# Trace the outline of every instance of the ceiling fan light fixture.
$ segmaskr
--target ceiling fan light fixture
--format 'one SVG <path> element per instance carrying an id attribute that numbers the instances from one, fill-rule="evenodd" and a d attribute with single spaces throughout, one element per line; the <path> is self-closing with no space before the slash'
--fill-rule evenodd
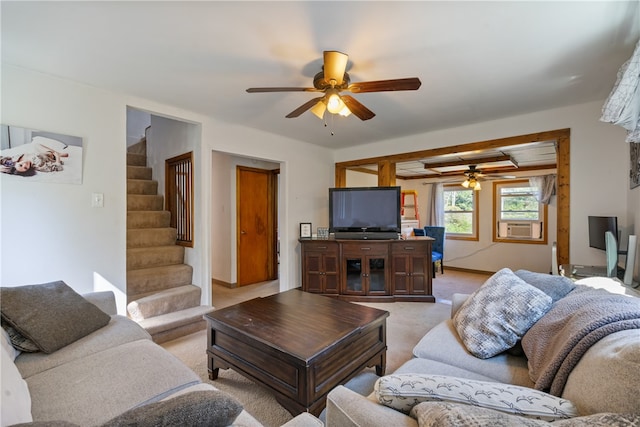
<path id="1" fill-rule="evenodd" d="M 312 107 L 310 111 L 320 119 L 322 120 L 325 112 L 327 109 L 327 107 L 324 101 L 319 101 Z"/>
<path id="2" fill-rule="evenodd" d="M 461 185 L 465 188 L 469 188 L 470 184 L 470 182 L 467 178 Z"/>
<path id="3" fill-rule="evenodd" d="M 327 93 L 327 109 L 330 113 L 335 114 L 339 114 L 342 109 L 345 108 L 345 104 L 340 97 L 336 89 L 328 89 L 326 95 Z"/>
<path id="4" fill-rule="evenodd" d="M 472 187 L 474 191 L 478 191 L 482 189 L 481 188 L 480 182 L 476 181 L 474 186 Z"/>
<path id="5" fill-rule="evenodd" d="M 347 117 L 352 114 L 351 113 L 350 109 L 345 105 L 343 109 L 338 113 L 340 116 Z"/>

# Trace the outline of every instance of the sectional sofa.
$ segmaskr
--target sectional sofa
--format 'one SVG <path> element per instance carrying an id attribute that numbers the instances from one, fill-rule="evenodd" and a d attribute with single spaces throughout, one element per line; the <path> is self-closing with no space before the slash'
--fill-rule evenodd
<path id="1" fill-rule="evenodd" d="M 13 288 L 1 288 L 2 308 L 2 426 L 26 423 L 37 425 L 115 426 L 120 425 L 150 426 L 155 425 L 226 425 L 261 426 L 259 422 L 243 409 L 242 405 L 231 396 L 200 380 L 198 376 L 178 359 L 152 341 L 150 335 L 133 321 L 116 313 L 115 299 L 112 292 L 101 292 L 80 296 L 61 281 L 48 284 Z M 286 426 L 323 426 L 322 422 L 308 414 L 302 414 L 288 422 Z"/>
<path id="2" fill-rule="evenodd" d="M 326 412 L 326 426 L 373 426 L 544 425 L 553 420 L 555 426 L 578 425 L 640 425 L 640 300 L 637 293 L 610 278 L 591 278 L 573 282 L 567 278 L 506 269 L 497 273 L 472 295 L 454 295 L 451 318 L 430 330 L 413 349 L 413 357 L 393 373 L 379 379 L 370 396 L 362 396 L 342 386 L 329 393 Z"/>

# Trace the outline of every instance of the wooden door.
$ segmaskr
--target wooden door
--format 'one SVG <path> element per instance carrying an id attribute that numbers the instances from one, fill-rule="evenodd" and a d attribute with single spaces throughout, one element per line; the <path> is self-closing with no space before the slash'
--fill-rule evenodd
<path id="1" fill-rule="evenodd" d="M 236 193 L 237 215 L 237 284 L 240 286 L 277 279 L 276 229 L 276 172 L 273 171 L 237 166 L 237 186 Z"/>

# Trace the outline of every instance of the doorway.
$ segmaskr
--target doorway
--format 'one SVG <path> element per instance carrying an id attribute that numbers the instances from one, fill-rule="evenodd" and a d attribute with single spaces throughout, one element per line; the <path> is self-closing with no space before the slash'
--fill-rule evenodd
<path id="1" fill-rule="evenodd" d="M 277 279 L 278 275 L 277 232 L 277 179 L 279 171 L 254 168 L 243 166 L 236 166 L 236 174 L 237 254 L 237 285 L 242 286 Z"/>

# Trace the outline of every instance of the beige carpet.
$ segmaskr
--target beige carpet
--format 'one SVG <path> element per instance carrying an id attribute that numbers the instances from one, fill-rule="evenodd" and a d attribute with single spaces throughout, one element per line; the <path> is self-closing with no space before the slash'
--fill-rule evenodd
<path id="1" fill-rule="evenodd" d="M 391 373 L 403 363 L 412 357 L 412 349 L 428 330 L 450 316 L 451 305 L 447 304 L 453 292 L 471 292 L 485 281 L 483 276 L 460 277 L 461 273 L 451 274 L 446 273 L 434 281 L 434 294 L 439 302 L 435 303 L 398 302 L 390 303 L 360 303 L 365 305 L 389 311 L 390 315 L 387 320 L 387 363 L 386 372 Z M 266 389 L 245 378 L 231 369 L 219 371 L 219 378 L 213 382 L 208 379 L 206 350 L 206 331 L 202 331 L 162 344 L 162 346 L 175 355 L 200 376 L 204 382 L 208 382 L 234 396 L 243 404 L 244 408 L 266 427 L 275 427 L 280 426 L 292 418 L 291 414 L 279 405 L 271 393 Z M 376 378 L 374 369 L 367 369 L 350 381 L 346 386 L 362 394 L 369 394 Z"/>

